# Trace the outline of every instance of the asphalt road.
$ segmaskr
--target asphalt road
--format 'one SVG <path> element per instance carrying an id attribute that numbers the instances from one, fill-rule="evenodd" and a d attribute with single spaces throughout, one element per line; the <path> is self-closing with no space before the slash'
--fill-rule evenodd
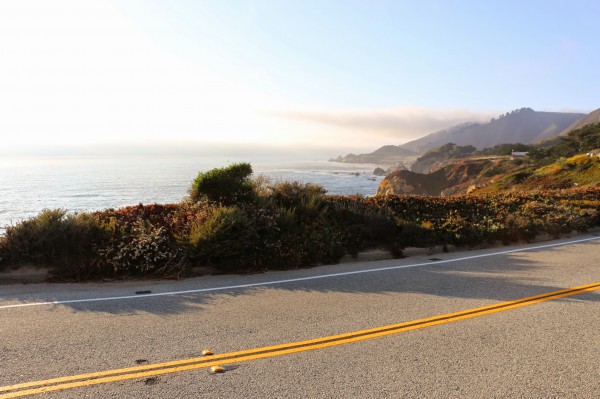
<path id="1" fill-rule="evenodd" d="M 8 398 L 32 388 L 6 389 L 8 385 L 131 367 L 151 367 L 158 363 L 197 358 L 206 347 L 220 354 L 320 338 L 473 309 L 578 286 L 600 282 L 600 238 L 589 235 L 545 243 L 362 263 L 354 263 L 293 271 L 241 276 L 211 276 L 180 281 L 132 282 L 93 284 L 30 284 L 0 285 L 0 398 Z M 340 344 L 283 354 L 273 350 L 265 358 L 231 361 L 223 365 L 225 372 L 213 375 L 204 367 L 43 393 L 31 393 L 33 398 L 190 398 L 213 397 L 248 398 L 536 398 L 600 398 L 600 286 L 592 291 L 465 318 L 377 337 Z M 91 381 L 99 377 L 82 377 L 76 381 Z M 127 370 L 115 375 L 127 376 L 135 372 Z"/>

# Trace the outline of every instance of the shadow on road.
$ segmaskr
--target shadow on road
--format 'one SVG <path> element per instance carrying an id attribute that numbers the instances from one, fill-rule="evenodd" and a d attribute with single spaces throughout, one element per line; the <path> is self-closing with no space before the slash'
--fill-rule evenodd
<path id="1" fill-rule="evenodd" d="M 140 286 L 149 287 L 153 282 L 125 283 L 131 290 L 127 291 L 120 286 L 113 296 L 135 296 L 119 300 L 63 303 L 46 305 L 36 308 L 46 311 L 67 307 L 76 312 L 99 312 L 116 315 L 134 315 L 138 313 L 149 313 L 159 315 L 171 315 L 189 311 L 201 312 L 205 306 L 212 306 L 227 298 L 244 296 L 267 295 L 274 290 L 281 292 L 376 294 L 416 293 L 442 297 L 504 301 L 540 294 L 567 288 L 573 285 L 558 286 L 548 283 L 547 271 L 555 270 L 555 266 L 549 266 L 547 262 L 528 261 L 522 252 L 472 259 L 458 262 L 444 263 L 426 260 L 431 266 L 392 270 L 283 283 L 261 286 L 229 289 L 221 291 L 190 293 L 153 297 L 143 294 L 135 295 Z M 68 297 L 84 299 L 98 296 L 95 289 L 102 288 L 103 284 L 50 285 L 42 284 L 0 286 L 0 304 L 62 301 L 67 297 L 64 291 L 76 286 L 76 290 Z M 218 279 L 220 286 L 237 285 L 303 277 L 309 274 L 318 274 L 319 269 L 303 269 L 287 274 L 260 274 Z M 169 284 L 168 290 L 193 290 L 205 284 L 202 277 Z M 397 261 L 388 261 L 364 263 L 364 270 L 410 262 L 410 258 Z M 560 299 L 564 301 L 600 301 L 600 293 L 592 293 L 584 296 L 575 296 Z M 551 263 L 555 251 L 562 251 L 565 247 L 545 248 Z M 157 282 L 151 293 L 161 292 L 166 282 Z M 448 254 L 437 254 L 436 259 L 450 258 Z M 358 270 L 358 265 L 350 264 L 342 267 Z M 577 244 L 585 246 L 598 246 L 596 242 Z M 596 281 L 586 281 L 578 284 L 591 283 Z M 103 292 L 102 297 L 112 296 Z M 8 310 L 0 308 L 0 312 Z"/>

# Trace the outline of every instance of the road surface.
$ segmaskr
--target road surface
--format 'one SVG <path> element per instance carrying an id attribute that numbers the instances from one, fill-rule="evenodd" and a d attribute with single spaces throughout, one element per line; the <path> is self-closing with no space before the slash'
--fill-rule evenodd
<path id="1" fill-rule="evenodd" d="M 210 276 L 179 281 L 149 281 L 76 284 L 30 284 L 0 285 L 0 398 L 26 397 L 49 398 L 186 398 L 216 397 L 247 398 L 390 398 L 504 397 L 509 398 L 600 397 L 600 236 L 586 235 L 551 242 L 363 263 L 353 263 L 293 271 L 239 276 Z M 220 364 L 225 372 L 211 375 L 209 366 Z M 215 355 L 202 357 L 202 350 L 210 347 Z"/>

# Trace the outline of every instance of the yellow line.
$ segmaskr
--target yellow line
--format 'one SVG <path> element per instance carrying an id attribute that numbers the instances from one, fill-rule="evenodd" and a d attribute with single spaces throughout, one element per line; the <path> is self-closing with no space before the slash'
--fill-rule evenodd
<path id="1" fill-rule="evenodd" d="M 118 381 L 155 376 L 184 371 L 210 367 L 214 365 L 224 365 L 330 347 L 389 335 L 486 315 L 574 295 L 600 290 L 600 282 L 584 285 L 471 309 L 380 327 L 302 341 L 228 353 L 207 357 L 199 357 L 149 365 L 117 369 L 24 383 L 0 387 L 0 392 L 10 392 L 0 395 L 0 399 L 14 398 L 48 392 Z"/>

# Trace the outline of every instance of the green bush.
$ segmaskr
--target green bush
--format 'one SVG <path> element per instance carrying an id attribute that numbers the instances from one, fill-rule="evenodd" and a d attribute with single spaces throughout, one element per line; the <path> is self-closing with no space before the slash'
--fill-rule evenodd
<path id="1" fill-rule="evenodd" d="M 252 174 L 252 166 L 248 163 L 236 163 L 223 168 L 216 168 L 206 172 L 200 172 L 193 182 L 189 192 L 192 201 L 197 202 L 204 198 L 226 205 L 249 202 L 253 200 L 255 196 L 252 181 L 249 179 Z"/>
<path id="2" fill-rule="evenodd" d="M 345 252 L 344 243 L 346 234 L 339 229 L 335 224 L 331 223 L 331 209 L 323 197 L 309 194 L 300 196 L 299 198 L 287 197 L 281 202 L 292 206 L 280 205 L 276 210 L 278 216 L 279 240 L 279 249 L 277 253 L 277 268 L 295 268 L 309 266 L 321 263 L 337 263 Z"/>
<path id="3" fill-rule="evenodd" d="M 533 171 L 529 169 L 526 170 L 518 171 L 511 174 L 507 177 L 508 181 L 512 184 L 522 183 L 523 182 L 529 178 L 533 173 Z"/>
<path id="4" fill-rule="evenodd" d="M 396 245 L 399 250 L 408 247 L 420 247 L 422 248 L 431 247 L 442 241 L 437 239 L 437 233 L 433 230 L 429 224 L 419 225 L 411 222 L 399 221 L 398 225 L 399 229 L 398 235 L 396 239 L 397 241 Z"/>
<path id="5" fill-rule="evenodd" d="M 361 251 L 374 248 L 383 248 L 387 249 L 396 256 L 401 256 L 404 245 L 399 235 L 401 228 L 396 222 L 396 218 L 387 207 L 376 207 L 358 198 L 350 198 L 344 201 L 336 200 L 331 202 L 331 210 L 327 216 L 329 225 L 334 226 L 339 231 L 345 251 L 355 257 Z"/>
<path id="6" fill-rule="evenodd" d="M 271 235 L 272 250 L 268 257 L 268 263 L 264 264 L 264 269 L 286 269 L 302 267 L 325 263 L 337 263 L 345 253 L 344 242 L 347 233 L 340 231 L 339 227 L 331 223 L 332 210 L 324 196 L 326 191 L 322 186 L 291 181 L 282 181 L 262 185 L 265 189 L 261 190 L 262 194 L 256 206 L 270 210 L 276 218 L 276 234 Z"/>
<path id="7" fill-rule="evenodd" d="M 323 198 L 327 191 L 321 185 L 306 183 L 302 183 L 295 181 L 281 181 L 269 186 L 269 197 L 273 200 L 280 206 L 284 206 L 291 207 L 301 205 L 302 201 L 316 201 Z"/>
<path id="8" fill-rule="evenodd" d="M 47 266 L 57 273 L 70 276 L 79 274 L 82 266 L 96 255 L 95 249 L 97 245 L 108 238 L 107 232 L 99 225 L 98 220 L 89 214 L 70 214 L 61 209 L 50 210 L 46 209 L 36 216 L 8 227 L 5 234 L 0 237 L 0 267 L 15 266 L 28 264 L 36 266 Z"/>
<path id="9" fill-rule="evenodd" d="M 314 196 L 294 198 L 295 206 L 278 205 L 275 200 L 259 206 L 252 204 L 226 207 L 222 206 L 215 208 L 207 218 L 199 221 L 191 227 L 188 242 L 189 257 L 192 263 L 212 266 L 223 272 L 248 271 L 257 271 L 298 268 L 323 263 L 335 263 L 344 255 L 343 236 L 338 227 L 329 224 L 327 220 L 328 206 L 324 200 Z"/>
<path id="10" fill-rule="evenodd" d="M 341 234 L 339 230 L 331 227 L 323 223 L 304 224 L 296 223 L 291 228 L 289 227 L 281 233 L 278 250 L 274 259 L 271 269 L 289 269 L 313 266 L 319 264 L 331 264 L 338 263 L 341 258 L 345 253 L 345 249 L 343 243 L 345 237 Z"/>
<path id="11" fill-rule="evenodd" d="M 225 272 L 248 270 L 263 270 L 268 267 L 270 263 L 269 259 L 273 256 L 270 252 L 276 246 L 271 237 L 277 229 L 276 216 L 267 210 L 250 207 L 249 209 L 235 206 L 228 207 L 220 206 L 212 211 L 207 218 L 196 223 L 192 226 L 187 240 L 189 257 L 193 263 L 213 266 L 219 270 Z"/>

